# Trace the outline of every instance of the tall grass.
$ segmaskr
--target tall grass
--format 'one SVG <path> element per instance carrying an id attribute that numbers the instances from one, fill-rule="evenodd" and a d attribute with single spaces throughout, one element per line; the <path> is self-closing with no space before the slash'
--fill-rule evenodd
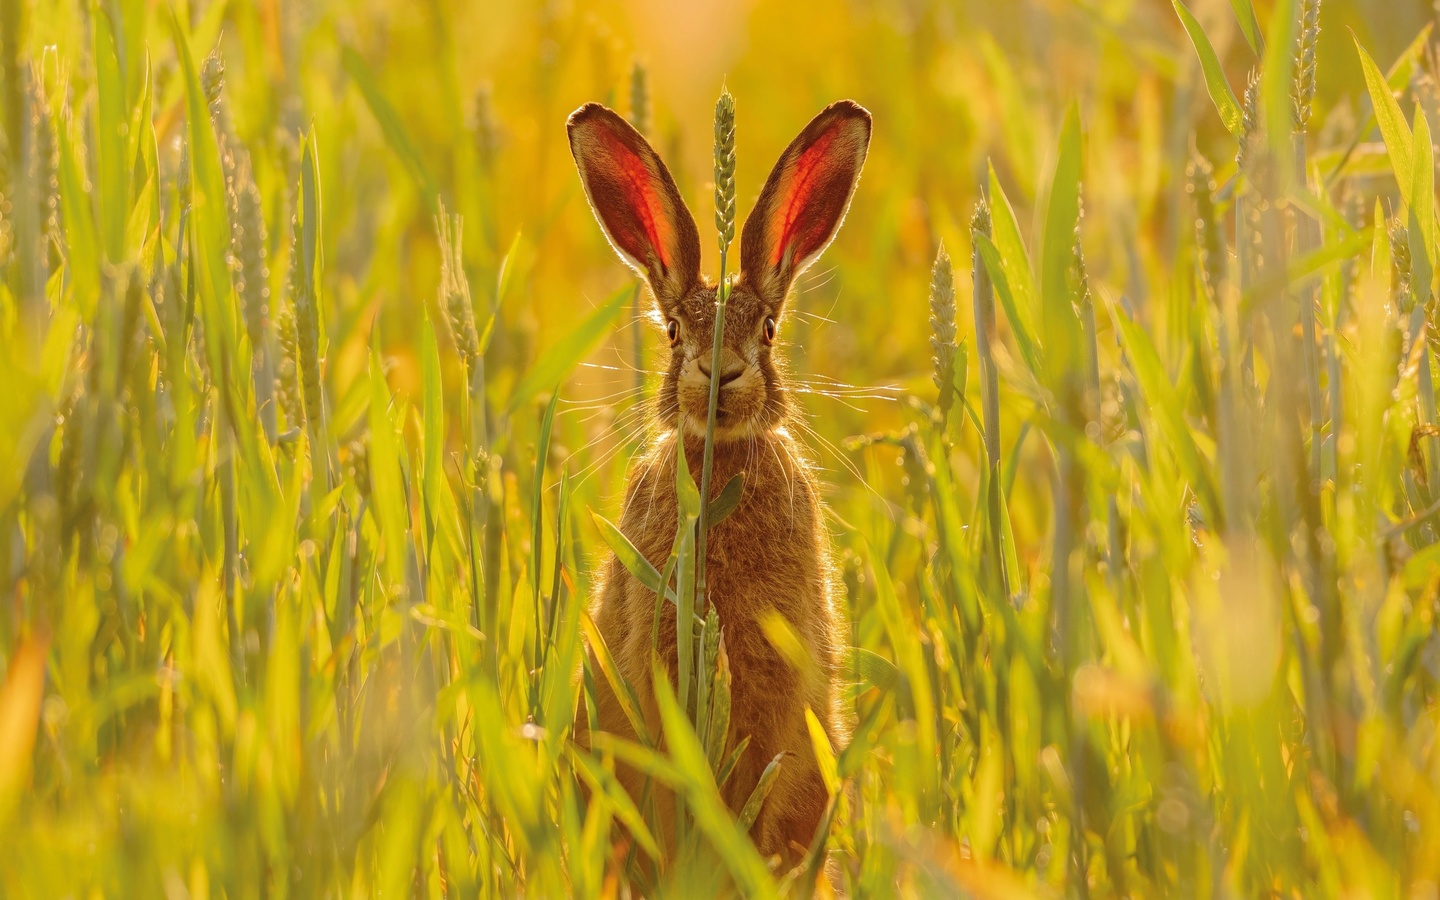
<path id="1" fill-rule="evenodd" d="M 215 4 L 0 2 L 0 786 L 0 893 L 6 896 L 441 895 L 1264 896 L 1423 895 L 1440 881 L 1440 761 L 1437 751 L 1440 429 L 1435 392 L 1434 54 L 1419 4 L 1347 1 L 1112 8 L 761 3 L 708 20 L 704 9 L 588 18 L 557 5 Z M 660 344 L 637 325 L 647 301 L 597 236 L 564 155 L 564 114 L 629 88 L 630 110 L 692 199 L 715 190 L 722 316 L 734 226 L 764 172 L 735 160 L 772 157 L 816 108 L 849 93 L 876 114 L 869 166 L 840 239 L 792 298 L 789 338 L 851 624 L 843 689 L 857 725 L 851 743 L 820 759 L 834 801 L 801 867 L 774 872 L 747 839 L 778 762 L 740 811 L 725 808 L 729 667 L 703 574 L 708 527 L 738 490 L 681 467 L 675 552 L 657 571 L 612 526 Z M 648 734 L 587 611 L 594 565 L 614 551 L 682 625 L 679 689 L 658 677 L 661 731 Z M 571 737 L 603 678 L 630 707 L 640 741 Z M 681 797 L 681 841 L 663 850 L 654 795 L 629 797 L 615 776 L 624 762 Z M 745 115 L 737 130 L 728 90 L 710 117 L 721 68 Z"/>

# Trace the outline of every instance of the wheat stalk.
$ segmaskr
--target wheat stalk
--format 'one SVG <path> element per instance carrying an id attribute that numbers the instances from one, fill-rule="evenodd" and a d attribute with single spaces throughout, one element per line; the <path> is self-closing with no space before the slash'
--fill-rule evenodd
<path id="1" fill-rule="evenodd" d="M 726 267 L 729 247 L 734 235 L 735 201 L 735 110 L 733 96 L 724 87 L 715 107 L 714 132 L 715 219 L 720 253 L 720 279 L 716 293 L 708 404 L 700 489 L 700 508 L 697 526 L 696 557 L 696 593 L 703 607 L 708 605 L 706 566 L 708 547 L 709 508 L 713 470 L 714 436 L 720 381 L 725 311 L 729 290 Z M 681 685 L 682 704 L 688 687 Z M 685 453 L 682 435 L 678 452 Z M 691 627 L 689 622 L 681 627 Z"/>
<path id="2" fill-rule="evenodd" d="M 1316 54 L 1319 32 L 1319 19 L 1321 0 L 1302 0 L 1298 14 L 1300 30 L 1299 37 L 1294 57 L 1294 67 L 1291 97 L 1294 126 L 1297 132 L 1303 134 L 1306 130 L 1312 114 L 1312 105 L 1316 87 L 1317 59 Z"/>
<path id="3" fill-rule="evenodd" d="M 651 114 L 648 71 L 642 62 L 636 60 L 632 62 L 630 76 L 630 106 L 631 110 L 630 121 L 634 128 L 643 135 L 649 131 Z"/>
<path id="4" fill-rule="evenodd" d="M 929 295 L 931 337 L 930 343 L 934 353 L 932 359 L 933 371 L 932 378 L 938 390 L 938 407 L 943 431 L 955 399 L 954 378 L 954 364 L 957 347 L 956 339 L 955 300 L 951 260 L 942 243 L 938 250 L 933 266 Z"/>
<path id="5" fill-rule="evenodd" d="M 634 370 L 636 403 L 643 402 L 645 374 L 644 370 L 643 333 L 641 306 L 643 291 L 643 279 L 637 279 L 631 298 L 631 322 L 632 366 Z M 630 82 L 631 123 L 643 136 L 649 129 L 651 116 L 648 73 L 644 65 L 638 59 L 632 63 Z"/>
<path id="6" fill-rule="evenodd" d="M 473 371 L 480 353 L 478 332 L 476 328 L 469 284 L 463 268 L 462 256 L 463 238 L 463 221 L 460 215 L 448 213 L 442 200 L 434 221 L 441 254 L 441 275 L 439 287 L 439 304 L 445 315 L 458 354 L 467 371 Z"/>

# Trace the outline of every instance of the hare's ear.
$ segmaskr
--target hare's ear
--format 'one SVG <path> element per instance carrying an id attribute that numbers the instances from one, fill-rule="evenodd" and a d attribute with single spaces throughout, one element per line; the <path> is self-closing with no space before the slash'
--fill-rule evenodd
<path id="1" fill-rule="evenodd" d="M 572 114 L 567 123 L 570 145 L 588 200 L 611 245 L 631 267 L 647 279 L 663 310 L 675 305 L 699 279 L 700 247 L 696 223 L 684 203 L 667 168 L 642 135 L 615 112 L 597 103 L 586 104 Z"/>
<path id="2" fill-rule="evenodd" d="M 794 278 L 820 255 L 836 234 L 857 185 L 868 148 L 871 131 L 871 114 L 853 101 L 845 100 L 830 105 L 812 120 L 783 153 L 765 183 L 757 203 L 744 224 L 740 260 L 747 279 L 764 300 L 777 304 L 782 302 Z"/>

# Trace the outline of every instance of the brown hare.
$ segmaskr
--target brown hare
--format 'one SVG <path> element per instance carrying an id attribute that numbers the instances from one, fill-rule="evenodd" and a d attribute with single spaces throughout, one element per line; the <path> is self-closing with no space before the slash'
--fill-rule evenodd
<path id="1" fill-rule="evenodd" d="M 770 174 L 741 234 L 740 269 L 727 304 L 720 372 L 710 372 L 717 286 L 700 273 L 701 253 L 698 229 L 663 162 L 640 133 L 612 110 L 592 102 L 568 118 L 569 143 L 589 202 L 611 245 L 652 289 L 671 350 L 654 412 L 657 436 L 631 468 L 620 529 L 654 566 L 663 568 L 673 542 L 677 516 L 675 448 L 683 445 L 691 471 L 700 471 L 711 376 L 721 378 L 714 453 L 714 494 L 737 473 L 744 473 L 743 495 L 733 513 L 711 529 L 707 558 L 709 596 L 723 629 L 733 681 L 729 747 L 748 736 L 752 742 L 722 791 L 732 811 L 742 807 L 769 761 L 785 752 L 780 773 L 750 833 L 762 854 L 794 864 L 809 845 L 828 801 L 806 725 L 805 710 L 811 708 L 837 749 L 849 738 L 837 686 L 845 635 L 816 476 L 794 434 L 785 377 L 776 355 L 788 292 L 795 278 L 820 255 L 836 233 L 855 190 L 868 149 L 872 117 L 853 101 L 839 101 L 817 115 L 786 149 Z M 661 733 L 651 680 L 651 638 L 656 597 L 611 556 L 596 591 L 595 620 L 620 672 L 635 688 L 648 727 Z M 784 616 L 815 659 L 808 676 L 790 666 L 766 639 L 759 622 L 771 609 Z M 633 732 L 605 680 L 598 678 L 597 729 L 633 739 Z M 660 655 L 671 674 L 676 671 L 675 617 L 670 606 L 660 628 Z M 621 780 L 633 796 L 640 797 L 641 776 L 622 767 Z M 673 830 L 669 798 L 661 797 L 662 829 Z"/>

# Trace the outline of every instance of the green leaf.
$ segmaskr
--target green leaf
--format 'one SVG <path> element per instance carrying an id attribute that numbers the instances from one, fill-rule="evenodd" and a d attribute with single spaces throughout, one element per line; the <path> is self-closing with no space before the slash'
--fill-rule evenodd
<path id="1" fill-rule="evenodd" d="M 856 673 L 860 678 L 883 691 L 892 691 L 899 682 L 899 670 L 893 663 L 873 651 L 860 647 L 851 647 L 848 651 L 847 667 Z"/>
<path id="2" fill-rule="evenodd" d="M 1039 349 L 1026 322 L 1027 316 L 1023 315 L 1016 300 L 998 250 L 989 237 L 976 233 L 973 238 L 1010 324 L 1022 360 L 1034 375 L 1040 376 L 1042 360 Z"/>
<path id="3" fill-rule="evenodd" d="M 649 733 L 640 710 L 639 702 L 633 688 L 618 671 L 607 645 L 589 613 L 581 611 L 580 622 L 596 661 L 634 732 L 648 743 L 653 743 L 653 737 Z M 595 742 L 597 735 L 592 721 L 592 746 L 598 746 Z"/>
<path id="4" fill-rule="evenodd" d="M 710 502 L 708 510 L 709 523 L 712 527 L 722 521 L 735 511 L 740 501 L 744 485 L 744 473 L 736 473 L 726 484 L 718 495 Z"/>
<path id="5" fill-rule="evenodd" d="M 815 754 L 818 769 L 828 794 L 833 796 L 840 790 L 841 782 L 837 769 L 837 762 L 835 752 L 828 735 L 811 708 L 807 706 L 805 711 L 807 727 L 812 747 Z"/>
<path id="6" fill-rule="evenodd" d="M 1247 42 L 1257 57 L 1264 56 L 1264 41 L 1251 0 L 1230 0 L 1231 5 L 1242 32 Z"/>
<path id="7" fill-rule="evenodd" d="M 1048 388 L 1059 392 L 1063 381 L 1076 377 L 1082 362 L 1080 321 L 1076 314 L 1069 275 L 1073 263 L 1079 208 L 1081 165 L 1081 139 L 1077 107 L 1072 104 L 1067 111 L 1061 133 L 1056 166 L 1050 189 L 1041 250 L 1041 304 Z"/>
<path id="8" fill-rule="evenodd" d="M 401 466 L 401 451 L 390 411 L 391 399 L 379 351 L 378 329 L 372 342 L 369 370 L 370 400 L 368 413 L 369 437 L 367 460 L 370 474 L 371 498 L 383 544 L 383 572 L 387 588 L 396 588 L 404 584 L 407 547 L 406 493 Z"/>
<path id="9" fill-rule="evenodd" d="M 515 389 L 506 412 L 513 412 L 536 395 L 556 389 L 569 371 L 589 354 L 605 335 L 612 330 L 633 289 L 632 285 L 627 285 L 612 295 L 544 354 L 524 375 Z"/>
<path id="10" fill-rule="evenodd" d="M 1370 242 L 1368 234 L 1361 232 L 1352 232 L 1340 240 L 1328 243 L 1298 258 L 1289 260 L 1285 271 L 1271 274 L 1248 287 L 1241 298 L 1240 308 L 1241 314 L 1248 313 L 1262 299 L 1288 287 L 1293 287 L 1305 279 L 1318 275 L 1362 252 Z"/>
<path id="11" fill-rule="evenodd" d="M 603 539 L 625 568 L 645 586 L 652 591 L 658 593 L 662 582 L 662 575 L 640 552 L 618 527 L 603 516 L 591 510 L 591 515 Z M 678 603 L 674 589 L 667 586 L 664 598 L 673 604 Z"/>
<path id="12" fill-rule="evenodd" d="M 1295 45 L 1298 24 L 1294 0 L 1277 0 L 1272 9 L 1266 32 L 1267 44 L 1261 67 L 1261 79 L 1259 87 L 1259 112 L 1271 153 L 1276 160 L 1285 159 L 1293 149 L 1294 108 L 1291 93 L 1294 82 L 1292 53 Z M 1293 166 L 1277 165 L 1274 170 L 1280 179 L 1279 191 L 1289 190 L 1296 179 Z"/>
<path id="13" fill-rule="evenodd" d="M 1388 83 L 1374 62 L 1352 33 L 1360 60 L 1367 88 L 1371 98 L 1377 123 L 1389 154 L 1391 163 L 1403 200 L 1409 205 L 1413 186 L 1413 138 L 1409 127 Z"/>
<path id="14" fill-rule="evenodd" d="M 537 446 L 533 477 L 531 514 L 532 524 L 532 562 L 531 582 L 535 592 L 537 615 L 541 597 L 541 588 L 540 584 L 543 542 L 543 506 L 544 478 L 555 414 L 559 398 L 558 391 L 553 393 L 542 418 Z"/>
<path id="15" fill-rule="evenodd" d="M 653 675 L 655 694 L 671 759 L 675 767 L 684 777 L 682 789 L 688 809 L 693 812 L 695 822 L 709 840 L 736 881 L 743 895 L 749 897 L 775 897 L 776 888 L 767 868 L 743 829 L 731 816 L 719 794 L 706 754 L 690 724 L 683 705 L 676 699 L 667 672 L 657 667 Z"/>
<path id="16" fill-rule="evenodd" d="M 748 832 L 755 822 L 779 775 L 785 754 L 782 752 L 774 757 L 765 767 L 737 817 L 737 826 Z"/>
<path id="17" fill-rule="evenodd" d="M 1429 126 L 1422 107 L 1416 104 L 1413 134 L 1413 166 L 1410 214 L 1410 233 L 1412 242 L 1419 240 L 1423 252 L 1412 254 L 1412 266 L 1416 266 L 1413 281 L 1420 303 L 1428 300 L 1430 277 L 1437 264 L 1434 195 L 1434 153 Z M 1423 271 L 1417 265 L 1423 259 L 1429 266 Z"/>
<path id="18" fill-rule="evenodd" d="M 91 12 L 93 53 L 96 69 L 97 113 L 97 131 L 96 135 L 99 203 L 101 229 L 106 255 L 110 262 L 119 263 L 124 256 L 131 156 L 129 152 L 128 123 L 125 107 L 125 84 L 121 74 L 111 14 L 112 7 L 93 2 Z"/>
<path id="19" fill-rule="evenodd" d="M 622 822 L 644 851 L 653 859 L 660 860 L 661 852 L 656 841 L 631 797 L 612 773 L 597 763 L 587 754 L 573 751 L 570 756 L 577 772 L 590 786 L 594 794 L 603 796 L 618 819 Z"/>
<path id="20" fill-rule="evenodd" d="M 66 276 L 70 284 L 75 304 L 82 317 L 88 320 L 94 316 L 100 294 L 101 248 L 89 195 L 85 188 L 85 180 L 76 142 L 72 133 L 73 123 L 62 122 L 55 128 L 58 150 L 58 168 L 59 196 L 67 250 L 66 261 Z"/>
<path id="21" fill-rule="evenodd" d="M 1185 419 L 1182 404 L 1166 373 L 1149 335 L 1124 312 L 1112 307 L 1112 317 L 1120 333 L 1127 358 L 1148 403 L 1149 409 L 1179 462 L 1182 472 L 1203 505 L 1208 521 L 1218 521 L 1215 489 L 1209 469 L 1205 467 L 1190 427 Z"/>
<path id="22" fill-rule="evenodd" d="M 1173 6 L 1193 44 L 1200 61 L 1207 90 L 1226 128 L 1237 138 L 1243 134 L 1243 115 L 1241 107 L 1228 83 L 1221 62 L 1199 23 L 1181 0 L 1172 0 Z"/>
<path id="23" fill-rule="evenodd" d="M 676 582 L 677 618 L 676 641 L 677 645 L 679 698 L 682 709 L 689 710 L 690 691 L 695 663 L 694 645 L 694 629 L 687 624 L 699 618 L 695 611 L 696 601 L 696 565 L 695 561 L 698 515 L 700 507 L 699 491 L 690 472 L 683 433 L 677 433 L 675 442 L 677 465 L 676 489 L 679 512 L 676 535 Z"/>
<path id="24" fill-rule="evenodd" d="M 992 222 L 992 240 L 997 251 L 1008 286 L 1013 293 L 1013 308 L 1008 305 L 1006 311 L 1013 328 L 1018 322 L 1028 335 L 1036 335 L 1035 317 L 1039 314 L 1036 287 L 1031 262 L 1015 213 L 992 165 L 988 177 Z"/>

